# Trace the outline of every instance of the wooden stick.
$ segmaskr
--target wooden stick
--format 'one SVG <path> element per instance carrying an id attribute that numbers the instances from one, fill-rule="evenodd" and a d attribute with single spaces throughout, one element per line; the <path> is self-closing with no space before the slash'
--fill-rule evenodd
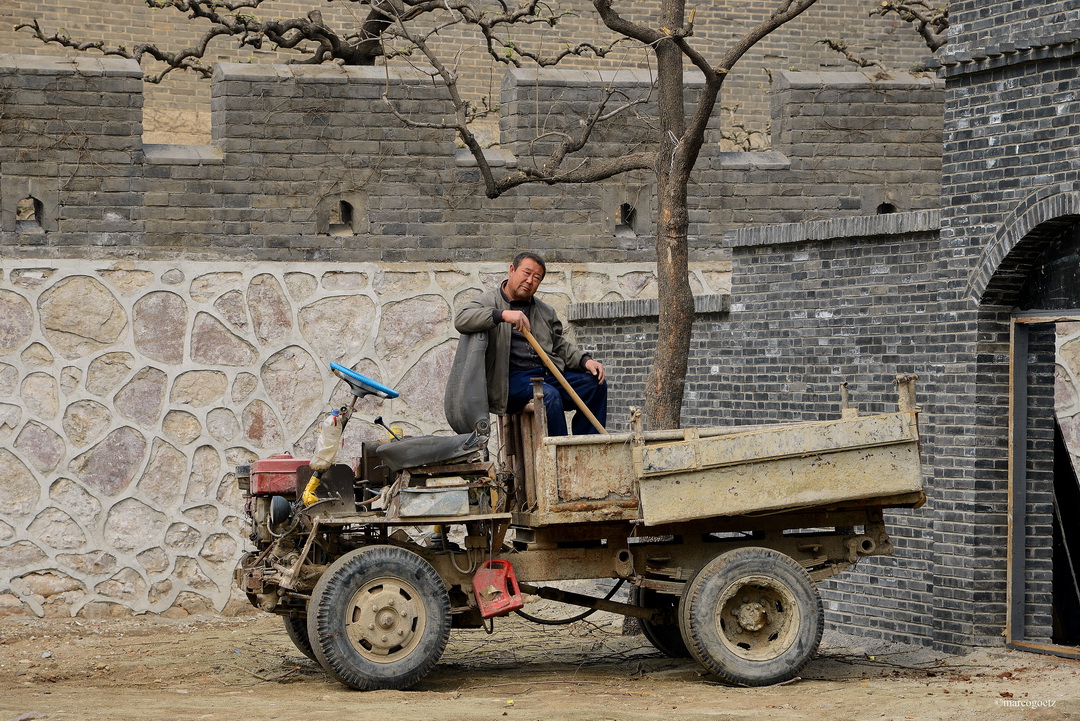
<path id="1" fill-rule="evenodd" d="M 522 332 L 529 343 L 539 356 L 545 366 L 559 382 L 573 400 L 580 411 L 584 414 L 599 433 L 604 435 L 608 433 L 595 416 L 588 408 L 563 375 L 551 360 L 548 355 L 536 340 L 529 329 L 522 327 Z"/>

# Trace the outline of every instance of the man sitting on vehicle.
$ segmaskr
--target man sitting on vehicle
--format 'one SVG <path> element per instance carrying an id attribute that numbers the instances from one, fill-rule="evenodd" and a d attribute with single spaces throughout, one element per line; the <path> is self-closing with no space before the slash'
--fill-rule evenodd
<path id="1" fill-rule="evenodd" d="M 575 407 L 573 400 L 550 372 L 522 333 L 523 329 L 530 330 L 538 343 L 602 426 L 606 423 L 607 389 L 603 364 L 579 349 L 564 337 L 562 324 L 553 307 L 534 296 L 546 273 L 546 265 L 540 256 L 531 252 L 522 252 L 515 257 L 509 268 L 508 276 L 498 288 L 490 290 L 464 305 L 456 314 L 455 327 L 461 333 L 488 333 L 486 364 L 489 410 L 495 414 L 517 413 L 533 397 L 531 378 L 544 377 L 543 389 L 549 436 L 567 435 L 564 409 Z M 597 432 L 586 415 L 578 409 L 570 425 L 575 435 Z"/>

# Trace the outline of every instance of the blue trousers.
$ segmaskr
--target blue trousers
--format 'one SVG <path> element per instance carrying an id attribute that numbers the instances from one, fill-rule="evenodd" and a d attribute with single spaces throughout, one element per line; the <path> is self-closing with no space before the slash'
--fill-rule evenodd
<path id="1" fill-rule="evenodd" d="M 531 378 L 544 377 L 543 391 L 549 436 L 567 436 L 567 429 L 564 411 L 578 408 L 556 378 L 543 368 L 521 371 L 510 371 L 509 379 L 507 413 L 518 413 L 533 396 Z M 607 385 L 598 383 L 595 376 L 587 372 L 567 370 L 562 374 L 602 426 L 606 426 L 607 394 Z M 585 414 L 577 410 L 572 419 L 571 425 L 574 435 L 593 434 L 598 433 Z"/>

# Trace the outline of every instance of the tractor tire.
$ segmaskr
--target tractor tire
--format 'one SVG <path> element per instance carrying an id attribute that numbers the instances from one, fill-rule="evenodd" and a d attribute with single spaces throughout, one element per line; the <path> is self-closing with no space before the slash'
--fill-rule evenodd
<path id="1" fill-rule="evenodd" d="M 439 660 L 448 640 L 451 622 L 449 595 L 434 568 L 423 558 L 402 548 L 379 545 L 354 550 L 337 559 L 322 575 L 315 587 L 308 605 L 308 633 L 316 658 L 328 674 L 346 686 L 359 690 L 407 688 L 425 676 Z"/>
<path id="2" fill-rule="evenodd" d="M 758 547 L 745 547 L 726 552 L 707 563 L 687 586 L 680 604 L 680 627 L 685 644 L 693 658 L 723 681 L 734 685 L 764 686 L 793 679 L 818 649 L 823 630 L 823 611 L 820 597 L 812 580 L 804 569 L 791 558 L 774 550 Z"/>
<path id="3" fill-rule="evenodd" d="M 656 624 L 641 618 L 640 625 L 643 635 L 659 651 L 670 658 L 690 658 L 690 653 L 683 640 L 678 623 L 678 598 L 672 595 L 659 593 L 655 591 L 634 586 L 630 588 L 629 602 L 640 607 L 661 609 L 670 612 L 671 624 Z"/>
<path id="4" fill-rule="evenodd" d="M 294 645 L 303 655 L 312 660 L 318 662 L 311 644 L 308 634 L 307 620 L 304 618 L 293 618 L 289 616 L 283 616 L 285 630 L 288 637 Z"/>

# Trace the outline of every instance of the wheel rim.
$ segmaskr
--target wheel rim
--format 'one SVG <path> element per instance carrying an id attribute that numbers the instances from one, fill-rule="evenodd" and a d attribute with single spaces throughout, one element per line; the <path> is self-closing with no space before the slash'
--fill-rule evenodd
<path id="1" fill-rule="evenodd" d="M 422 599 L 414 587 L 400 578 L 379 578 L 364 584 L 353 596 L 348 607 L 346 635 L 356 651 L 369 660 L 376 663 L 393 663 L 409 654 L 418 644 L 423 636 L 426 624 L 426 615 Z"/>
<path id="2" fill-rule="evenodd" d="M 716 626 L 720 640 L 730 652 L 746 660 L 763 661 L 778 657 L 795 642 L 801 620 L 799 608 L 793 594 L 787 586 L 770 577 L 753 575 L 738 579 L 728 586 L 721 595 L 716 607 Z"/>

